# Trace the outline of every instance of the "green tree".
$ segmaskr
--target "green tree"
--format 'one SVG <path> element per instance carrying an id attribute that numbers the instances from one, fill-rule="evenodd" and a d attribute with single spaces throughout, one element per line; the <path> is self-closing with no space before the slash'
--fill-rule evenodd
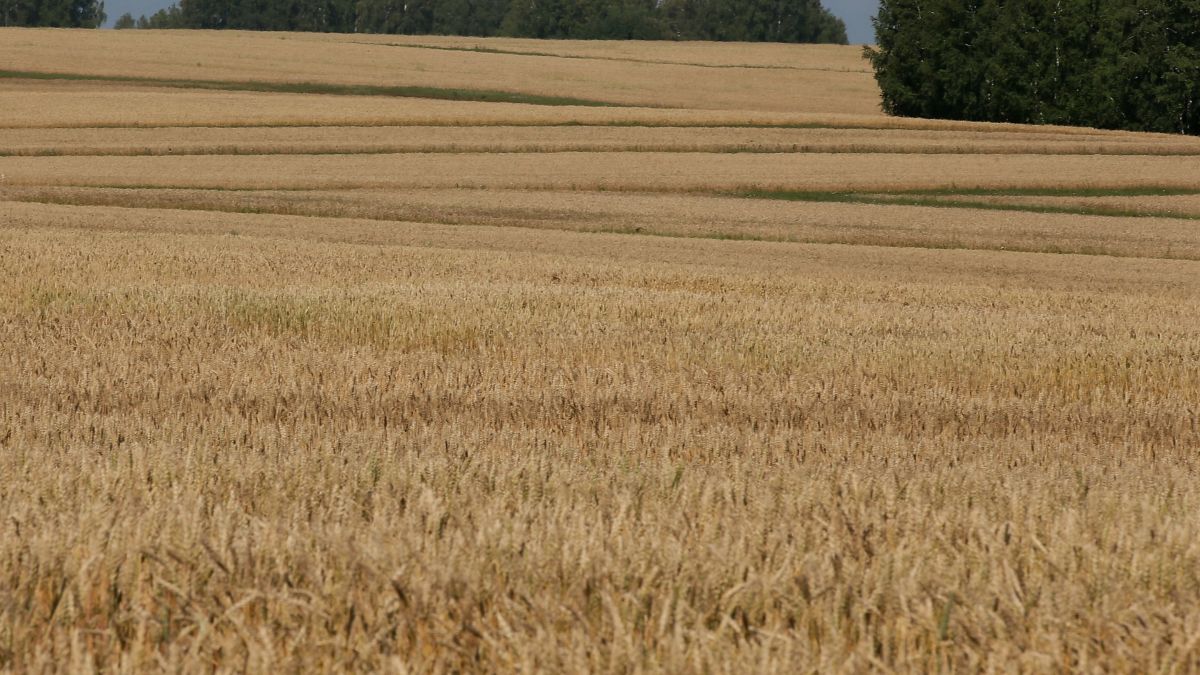
<path id="1" fill-rule="evenodd" d="M 103 2 L 96 0 L 0 0 L 0 26 L 60 27 L 95 28 L 103 24 L 106 19 Z"/>
<path id="2" fill-rule="evenodd" d="M 584 22 L 587 11 L 584 0 L 513 0 L 503 21 L 500 33 L 507 36 L 546 39 L 570 37 L 575 29 Z"/>
<path id="3" fill-rule="evenodd" d="M 802 42 L 846 42 L 845 26 L 816 0 L 179 0 L 178 4 L 134 22 L 138 28 L 181 28 L 349 32 L 397 34 L 431 34 L 589 39 L 691 39 Z M 0 0 L 4 2 L 29 2 L 41 0 Z M 131 27 L 128 20 L 122 17 L 122 27 Z"/>
<path id="4" fill-rule="evenodd" d="M 156 12 L 148 18 L 143 15 L 137 21 L 137 28 L 142 29 L 164 29 L 183 28 L 192 27 L 185 24 L 182 13 L 178 5 L 172 5 Z"/>
<path id="5" fill-rule="evenodd" d="M 502 23 L 509 7 L 509 0 L 438 0 L 433 7 L 430 33 L 445 35 L 493 36 L 498 34 Z"/>
<path id="6" fill-rule="evenodd" d="M 726 41 L 759 41 L 836 43 L 845 44 L 847 40 L 844 23 L 825 9 L 818 0 L 666 0 L 661 7 L 672 35 L 677 39 L 696 39 Z"/>
<path id="7" fill-rule="evenodd" d="M 359 0 L 357 7 L 357 24 L 359 32 L 397 34 L 427 34 L 432 32 L 435 0 Z"/>
<path id="8" fill-rule="evenodd" d="M 1070 124 L 1124 129 L 1200 133 L 1200 0 L 884 0 L 875 21 L 877 47 L 866 50 L 882 92 L 884 111 L 896 115 L 989 121 Z"/>

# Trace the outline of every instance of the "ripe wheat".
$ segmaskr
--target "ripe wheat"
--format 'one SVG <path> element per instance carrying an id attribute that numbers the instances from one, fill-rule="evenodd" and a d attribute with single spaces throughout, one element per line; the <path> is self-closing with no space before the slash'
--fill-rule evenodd
<path id="1" fill-rule="evenodd" d="M 220 80 L 470 87 L 661 106 L 597 108 L 155 87 L 129 83 L 0 78 L 0 155 L 0 171 L 0 671 L 727 672 L 1197 672 L 1200 646 L 1200 232 L 1194 219 L 995 210 L 1143 206 L 1195 215 L 1193 195 L 1119 196 L 1134 191 L 1200 192 L 1200 157 L 1194 140 L 1143 134 L 883 118 L 858 49 L 772 45 L 569 43 L 464 38 L 0 30 L 5 69 L 190 80 L 221 70 Z"/>

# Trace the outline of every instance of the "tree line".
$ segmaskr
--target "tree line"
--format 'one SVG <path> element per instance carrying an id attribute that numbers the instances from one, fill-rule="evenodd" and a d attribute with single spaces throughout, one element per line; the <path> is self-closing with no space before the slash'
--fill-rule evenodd
<path id="1" fill-rule="evenodd" d="M 182 0 L 148 17 L 121 16 L 117 28 L 183 28 L 454 35 L 578 39 L 641 39 L 847 43 L 845 24 L 822 6 L 820 0 Z"/>
<path id="2" fill-rule="evenodd" d="M 106 21 L 103 2 L 96 0 L 0 0 L 0 27 L 21 26 L 74 27 L 97 28 Z"/>
<path id="3" fill-rule="evenodd" d="M 963 120 L 1077 125 L 1130 130 L 1200 134 L 1200 0 L 884 0 L 875 21 L 877 47 L 866 49 L 882 92 L 884 110 L 894 115 Z"/>

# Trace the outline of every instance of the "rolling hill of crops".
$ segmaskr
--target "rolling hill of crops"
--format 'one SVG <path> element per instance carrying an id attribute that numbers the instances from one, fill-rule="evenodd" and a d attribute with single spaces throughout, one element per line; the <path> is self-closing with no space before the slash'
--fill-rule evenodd
<path id="1" fill-rule="evenodd" d="M 617 43 L 349 35 L 0 29 L 0 577 L 0 671 L 729 672 L 1193 672 L 1200 659 L 1200 138 L 883 117 L 870 70 L 855 47 L 678 43 Z"/>

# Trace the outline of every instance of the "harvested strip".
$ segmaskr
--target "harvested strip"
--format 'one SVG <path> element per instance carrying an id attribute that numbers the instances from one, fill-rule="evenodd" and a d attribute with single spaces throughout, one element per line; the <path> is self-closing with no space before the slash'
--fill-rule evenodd
<path id="1" fill-rule="evenodd" d="M 1149 143 L 1184 143 L 1180 136 L 1061 127 L 964 122 L 828 113 L 685 110 L 630 108 L 563 107 L 386 97 L 339 97 L 337 106 L 330 106 L 328 98 L 312 95 L 251 92 L 215 92 L 123 85 L 118 89 L 95 82 L 0 80 L 0 129 L 210 127 L 214 128 L 356 126 L 596 126 L 792 128 L 807 129 L 861 129 L 981 132 L 1005 134 L 1030 134 L 1032 138 L 1078 138 Z"/>
<path id="2" fill-rule="evenodd" d="M 763 155 L 662 153 L 555 153 L 551 154 L 452 154 L 284 156 L 105 157 L 0 157 L 0 171 L 10 185 L 58 185 L 128 187 L 181 187 L 227 189 L 324 189 L 468 187 L 650 191 L 734 191 L 738 190 L 877 191 L 1029 187 L 1033 180 L 1042 188 L 1167 187 L 1200 188 L 1200 157 L 1021 156 L 785 154 Z"/>
<path id="3" fill-rule="evenodd" d="M 1196 219 L 1200 216 L 1167 210 L 1157 212 L 1133 208 L 1122 208 L 1089 202 L 1089 197 L 1064 198 L 1058 197 L 1028 197 L 970 193 L 959 195 L 942 194 L 925 194 L 919 190 L 903 190 L 889 192 L 765 190 L 752 189 L 730 193 L 744 198 L 816 203 L 840 203 L 879 204 L 920 207 L 960 208 L 998 211 L 1009 211 L 1029 213 L 1052 213 L 1132 218 L 1157 216 L 1184 219 Z M 1194 189 L 1151 187 L 1146 191 L 1180 196 L 1197 194 Z"/>
<path id="4" fill-rule="evenodd" d="M 139 242 L 138 251 L 169 245 L 175 236 L 235 235 L 267 238 L 276 242 L 263 245 L 289 248 L 304 240 L 319 246 L 348 245 L 346 255 L 361 255 L 362 246 L 430 247 L 542 255 L 566 255 L 579 260 L 600 260 L 629 265 L 656 263 L 687 266 L 695 274 L 701 268 L 749 274 L 802 273 L 853 279 L 856 271 L 867 272 L 884 284 L 901 280 L 946 290 L 942 282 L 986 291 L 1001 283 L 1009 289 L 1068 289 L 1078 292 L 1150 293 L 1196 299 L 1196 285 L 1200 280 L 1200 262 L 1183 260 L 1098 259 L 1092 256 L 1053 256 L 1032 253 L 859 246 L 778 242 L 663 239 L 623 234 L 533 231 L 521 228 L 340 219 L 336 220 L 261 214 L 240 214 L 3 202 L 8 218 L 0 224 L 0 235 L 19 238 L 42 229 L 80 231 L 112 238 Z M 285 279 L 263 275 L 253 259 L 245 259 L 239 271 L 226 270 L 221 274 L 238 274 L 240 282 L 255 286 L 286 283 Z M 195 270 L 172 265 L 159 271 L 186 280 Z M 529 272 L 513 269 L 519 277 Z"/>
<path id="5" fill-rule="evenodd" d="M 83 188 L 0 188 L 0 199 L 43 203 L 286 215 L 457 225 L 484 225 L 592 232 L 622 232 L 676 237 L 832 243 L 898 247 L 978 249 L 1188 259 L 1200 259 L 1200 228 L 1193 222 L 1159 218 L 1114 218 L 865 204 L 794 202 L 691 195 L 647 195 L 609 192 L 600 193 L 479 190 L 361 190 L 337 192 L 270 192 L 202 190 L 130 190 Z"/>
<path id="6" fill-rule="evenodd" d="M 1124 214 L 1140 214 L 1164 217 L 1200 218 L 1200 194 L 1184 194 L 1179 195 L 1099 196 L 1073 197 L 1069 196 L 976 195 L 954 196 L 931 196 L 930 199 L 943 200 L 961 199 L 983 203 L 1037 208 L 1044 207 L 1075 210 L 1085 212 L 1108 212 Z"/>
<path id="7" fill-rule="evenodd" d="M 550 127 L 516 126 L 466 127 L 462 126 L 217 128 L 196 127 L 132 129 L 0 129 L 0 156 L 220 154 L 367 154 L 445 152 L 715 152 L 894 153 L 911 154 L 1027 154 L 1200 155 L 1200 139 L 1179 136 L 1127 135 L 1123 136 L 991 131 L 930 131 L 850 129 L 789 129 L 785 128 L 590 126 L 579 125 Z"/>

